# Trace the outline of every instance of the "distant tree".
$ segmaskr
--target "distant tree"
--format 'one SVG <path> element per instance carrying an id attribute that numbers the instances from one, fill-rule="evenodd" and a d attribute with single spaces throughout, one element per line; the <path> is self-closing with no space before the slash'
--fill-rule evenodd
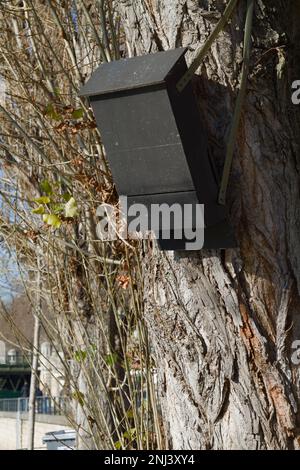
<path id="1" fill-rule="evenodd" d="M 32 312 L 45 331 L 62 364 L 73 402 L 73 412 L 69 414 L 70 422 L 78 430 L 79 448 L 146 448 L 152 446 L 162 446 L 154 396 L 147 339 L 141 314 L 141 292 L 134 287 L 139 283 L 139 257 L 135 247 L 118 240 L 110 245 L 101 243 L 96 236 L 96 208 L 103 202 L 115 205 L 117 199 L 94 118 L 88 103 L 78 97 L 79 89 L 98 64 L 119 57 L 123 39 L 114 2 L 101 0 L 93 2 L 67 0 L 63 2 L 26 0 L 0 3 L 0 68 L 1 86 L 0 109 L 1 122 L 0 137 L 0 156 L 1 160 L 0 189 L 1 202 L 0 225 L 2 246 L 8 246 L 19 267 L 21 280 L 32 306 Z M 36 342 L 32 349 L 42 357 Z M 148 398 L 147 405 L 141 398 L 145 392 Z M 49 311 L 54 320 L 49 323 Z M 47 304 L 47 309 L 41 308 L 42 303 Z"/>

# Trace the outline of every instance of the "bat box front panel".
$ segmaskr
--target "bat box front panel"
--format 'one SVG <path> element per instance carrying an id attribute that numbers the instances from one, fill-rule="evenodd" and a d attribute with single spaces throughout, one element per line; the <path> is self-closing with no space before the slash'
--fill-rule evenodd
<path id="1" fill-rule="evenodd" d="M 109 163 L 119 194 L 133 195 L 163 193 L 194 190 L 194 186 L 189 168 L 167 91 L 163 88 L 152 87 L 145 89 L 111 95 L 101 96 L 91 101 L 98 125 L 101 130 L 101 134 Z"/>

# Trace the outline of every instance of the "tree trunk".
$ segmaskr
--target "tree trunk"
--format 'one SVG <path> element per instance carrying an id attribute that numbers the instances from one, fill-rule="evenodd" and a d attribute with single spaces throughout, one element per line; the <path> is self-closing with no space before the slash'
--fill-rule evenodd
<path id="1" fill-rule="evenodd" d="M 293 80 L 300 79 L 299 38 L 296 28 L 300 18 L 300 0 L 256 0 L 253 32 L 253 46 L 247 95 L 238 136 L 228 195 L 229 216 L 238 241 L 238 249 L 222 251 L 206 251 L 183 255 L 171 252 L 162 253 L 149 245 L 144 258 L 145 278 L 145 313 L 158 370 L 160 394 L 166 433 L 173 449 L 296 449 L 300 447 L 299 421 L 300 389 L 300 368 L 292 363 L 293 343 L 300 336 L 300 282 L 299 127 L 299 108 L 291 103 L 291 87 Z M 204 42 L 224 10 L 224 0 L 119 0 L 118 6 L 124 25 L 129 54 L 140 55 L 182 46 L 190 46 L 195 50 Z M 226 137 L 231 122 L 241 71 L 243 34 L 247 3 L 243 1 L 238 6 L 231 22 L 219 36 L 201 67 L 199 78 L 195 79 L 195 87 L 209 139 L 209 151 L 221 172 L 224 160 Z M 188 52 L 188 61 L 196 54 Z"/>
<path id="2" fill-rule="evenodd" d="M 31 373 L 29 394 L 28 401 L 28 429 L 27 433 L 28 445 L 27 450 L 34 450 L 35 432 L 36 399 L 36 389 L 39 385 L 38 369 L 39 363 L 40 335 L 41 326 L 40 323 L 40 317 L 42 305 L 41 304 L 41 269 L 40 254 L 37 255 L 37 270 L 35 275 L 36 279 L 35 287 L 36 293 L 35 291 L 36 302 L 34 314 L 34 322 L 33 343 L 32 354 Z"/>

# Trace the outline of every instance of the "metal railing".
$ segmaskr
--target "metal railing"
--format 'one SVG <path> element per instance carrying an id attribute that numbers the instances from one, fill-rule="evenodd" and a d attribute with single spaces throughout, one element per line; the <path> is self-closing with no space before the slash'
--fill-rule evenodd
<path id="1" fill-rule="evenodd" d="M 56 415 L 66 415 L 69 409 L 69 401 L 64 397 L 36 397 L 35 402 L 35 411 L 37 414 Z M 10 399 L 0 399 L 0 412 L 14 412 L 27 413 L 29 410 L 29 398 L 12 398 Z"/>
<path id="2" fill-rule="evenodd" d="M 14 354 L 16 355 L 12 355 L 0 356 L 0 366 L 29 366 L 31 361 L 31 359 L 29 356 L 27 357 L 21 354 Z"/>

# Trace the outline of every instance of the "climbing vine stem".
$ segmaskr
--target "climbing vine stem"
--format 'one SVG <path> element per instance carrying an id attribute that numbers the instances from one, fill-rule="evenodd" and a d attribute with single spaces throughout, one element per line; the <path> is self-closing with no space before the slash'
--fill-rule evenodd
<path id="1" fill-rule="evenodd" d="M 234 150 L 236 139 L 241 117 L 242 109 L 246 93 L 251 49 L 251 39 L 253 18 L 254 6 L 255 0 L 247 0 L 247 10 L 245 27 L 244 40 L 243 63 L 242 68 L 240 89 L 238 94 L 235 108 L 227 145 L 226 156 L 220 188 L 219 197 L 219 203 L 225 206 L 226 200 L 226 193 L 231 169 Z"/>

